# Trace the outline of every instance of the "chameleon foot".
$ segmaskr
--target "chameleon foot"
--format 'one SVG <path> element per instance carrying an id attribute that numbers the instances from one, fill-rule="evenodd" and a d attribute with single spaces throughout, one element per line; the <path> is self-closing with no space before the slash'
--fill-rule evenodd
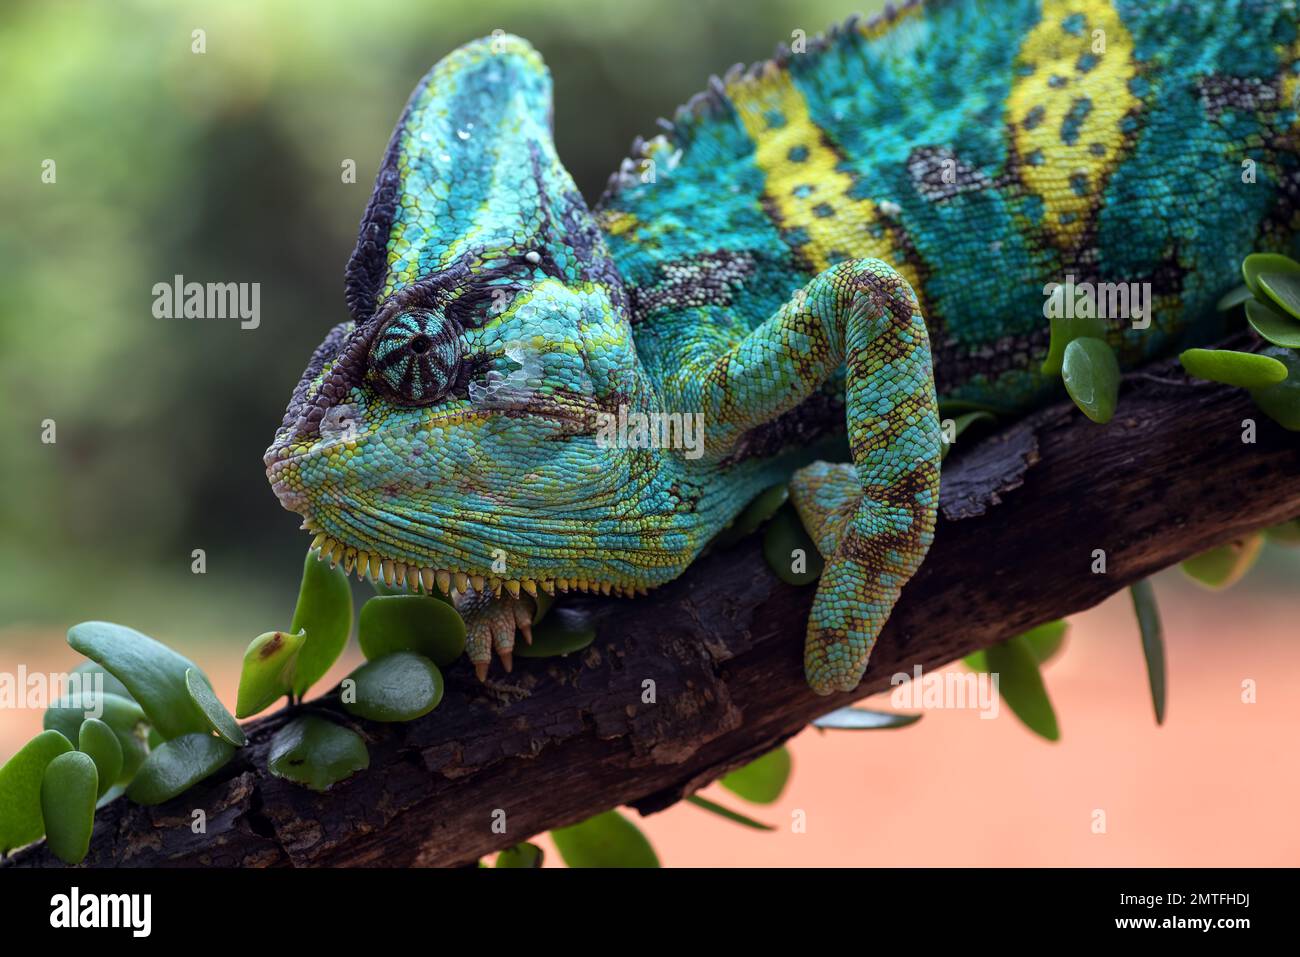
<path id="1" fill-rule="evenodd" d="M 828 463 L 819 461 L 797 471 L 789 483 L 790 499 L 804 527 L 824 558 L 831 558 L 863 497 L 863 490 L 854 465 L 847 463 Z"/>
<path id="2" fill-rule="evenodd" d="M 915 519 L 915 509 L 866 501 L 858 471 L 852 464 L 817 462 L 795 473 L 790 483 L 790 498 L 805 528 L 827 561 L 809 621 L 805 653 L 805 669 L 813 690 L 820 694 L 851 690 L 860 681 L 879 629 L 890 612 L 918 552 L 923 552 L 930 536 L 927 518 Z"/>
<path id="3" fill-rule="evenodd" d="M 882 623 L 887 619 L 900 589 L 929 543 L 933 522 L 928 491 L 929 477 L 896 490 L 881 489 L 882 501 L 866 501 L 858 470 L 853 465 L 818 462 L 796 472 L 790 483 L 790 498 L 803 524 L 827 562 L 810 617 L 805 652 L 805 668 L 814 691 L 821 694 L 851 690 L 859 681 Z"/>
<path id="4" fill-rule="evenodd" d="M 504 594 L 498 597 L 487 591 L 479 592 L 470 591 L 457 598 L 456 605 L 467 625 L 467 654 L 480 681 L 486 680 L 494 648 L 507 673 L 512 671 L 516 632 L 522 633 L 526 643 L 532 644 L 531 626 L 534 610 L 530 599 L 523 596 L 517 598 Z"/>

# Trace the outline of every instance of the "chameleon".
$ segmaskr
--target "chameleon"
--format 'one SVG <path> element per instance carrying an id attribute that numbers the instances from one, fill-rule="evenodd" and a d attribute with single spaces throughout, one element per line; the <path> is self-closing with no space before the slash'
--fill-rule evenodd
<path id="1" fill-rule="evenodd" d="M 597 202 L 589 206 L 559 158 L 552 135 L 551 79 L 540 55 L 526 40 L 500 31 L 450 52 L 417 84 L 389 142 L 345 272 L 348 318 L 334 326 L 308 361 L 264 462 L 281 505 L 301 515 L 321 558 L 379 583 L 453 594 L 467 621 L 467 655 L 483 680 L 496 653 L 507 671 L 540 596 L 577 590 L 634 597 L 673 579 L 763 490 L 782 482 L 825 562 L 806 629 L 803 670 L 813 693 L 856 688 L 882 625 L 934 539 L 942 447 L 940 401 L 1020 415 L 1063 396 L 1060 376 L 1043 370 L 1052 332 L 1044 300 L 1064 283 L 1117 283 L 1150 290 L 1142 316 L 1105 316 L 1104 335 L 1125 370 L 1226 333 L 1230 321 L 1214 307 L 1249 252 L 1294 250 L 1299 196 L 1300 16 L 1291 0 L 928 0 L 848 22 L 711 81 L 650 139 L 638 139 Z"/>

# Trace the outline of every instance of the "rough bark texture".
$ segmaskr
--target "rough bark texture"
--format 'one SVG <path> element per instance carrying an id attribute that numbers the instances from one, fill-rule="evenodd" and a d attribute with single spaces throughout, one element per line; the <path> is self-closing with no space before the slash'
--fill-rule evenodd
<path id="1" fill-rule="evenodd" d="M 554 826 L 571 824 L 615 805 L 632 805 L 644 813 L 660 810 L 785 740 L 819 715 L 887 687 L 892 673 L 941 665 L 1047 620 L 1078 612 L 1163 567 L 1243 533 L 1300 515 L 1300 437 L 1270 422 L 1240 390 L 1183 381 L 1175 367 L 1127 379 L 1116 418 L 1105 427 L 1090 423 L 1069 404 L 1052 407 L 991 437 L 956 449 L 945 466 L 936 544 L 882 634 L 863 684 L 854 692 L 821 699 L 805 688 L 801 665 L 804 625 L 815 588 L 785 586 L 767 569 L 757 537 L 704 557 L 683 578 L 638 601 L 587 601 L 601 625 L 594 645 L 567 659 L 518 660 L 514 673 L 479 686 L 463 663 L 449 670 L 447 695 L 436 712 L 409 725 L 360 725 L 370 744 L 371 767 L 323 796 L 275 778 L 265 771 L 270 736 L 286 719 L 279 713 L 249 725 L 251 744 L 222 772 L 166 805 L 146 809 L 120 799 L 99 813 L 87 866 L 461 865 Z M 57 865 L 42 844 L 14 854 L 6 866 Z M 207 834 L 191 833 L 192 810 L 207 813 Z M 1107 574 L 1092 573 L 1093 549 L 1106 551 Z M 1257 443 L 1242 443 L 1242 422 L 1258 422 Z M 655 681 L 657 704 L 641 702 L 646 679 Z M 492 829 L 497 809 L 506 813 L 506 834 Z"/>

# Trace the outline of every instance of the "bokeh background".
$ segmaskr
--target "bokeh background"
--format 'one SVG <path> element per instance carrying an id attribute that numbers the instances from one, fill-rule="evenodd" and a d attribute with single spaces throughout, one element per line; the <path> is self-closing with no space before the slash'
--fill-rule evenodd
<path id="1" fill-rule="evenodd" d="M 385 142 L 411 88 L 430 65 L 461 42 L 501 28 L 530 38 L 554 72 L 557 148 L 592 202 L 632 141 L 733 62 L 760 59 L 798 28 L 812 34 L 878 2 L 665 0 L 653 4 L 434 0 L 358 3 L 286 0 L 64 2 L 11 0 L 0 7 L 0 585 L 0 671 L 64 669 L 75 661 L 62 639 L 68 625 L 90 617 L 122 621 L 181 647 L 209 671 L 226 701 L 233 701 L 239 654 L 254 634 L 288 624 L 306 538 L 268 490 L 260 460 L 300 372 L 321 336 L 345 315 L 342 274 Z M 1212 596 L 1167 573 L 1157 586 L 1165 610 L 1172 691 L 1166 727 L 1153 726 L 1135 625 L 1122 598 L 1080 617 L 1047 678 L 1064 730 L 1056 746 L 1035 739 L 1010 715 L 984 722 L 971 712 L 937 712 L 903 732 L 804 734 L 794 741 L 795 779 L 779 805 L 751 812 L 780 826 L 776 835 L 744 831 L 684 805 L 644 822 L 666 864 L 1300 864 L 1300 825 L 1296 819 L 1300 675 L 1295 554 L 1269 549 L 1258 569 L 1234 591 Z M 152 286 L 179 273 L 191 280 L 261 283 L 261 327 L 242 331 L 237 321 L 167 321 L 152 317 Z M 0 711 L 0 760 L 40 728 L 39 711 Z M 792 810 L 808 812 L 808 834 L 790 833 Z M 1107 834 L 1091 833 L 1091 812 L 1108 809 Z M 1241 702 L 1241 682 L 1259 681 L 1258 703 Z M 191 574 L 191 551 L 205 550 L 207 573 Z M 206 31 L 206 54 L 191 53 L 193 30 Z M 57 182 L 41 182 L 42 162 L 56 161 Z M 40 441 L 45 419 L 56 422 L 57 442 Z M 356 183 L 342 182 L 343 161 L 356 162 Z"/>

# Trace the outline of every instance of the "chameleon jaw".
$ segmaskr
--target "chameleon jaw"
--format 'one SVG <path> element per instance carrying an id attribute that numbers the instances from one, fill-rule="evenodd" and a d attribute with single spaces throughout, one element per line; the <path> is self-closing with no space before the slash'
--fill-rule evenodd
<path id="1" fill-rule="evenodd" d="M 398 558 L 383 556 L 377 552 L 346 545 L 322 532 L 315 535 L 310 547 L 319 561 L 328 561 L 331 568 L 342 565 L 345 574 L 356 573 L 358 580 L 367 580 L 390 587 L 422 588 L 426 594 L 432 594 L 435 586 L 445 594 L 487 591 L 499 597 L 504 592 L 517 598 L 522 593 L 536 597 L 539 591 L 549 595 L 573 591 L 627 597 L 649 594 L 646 586 L 576 578 L 532 579 L 506 579 L 496 576 L 485 576 L 458 570 L 421 567 Z"/>

